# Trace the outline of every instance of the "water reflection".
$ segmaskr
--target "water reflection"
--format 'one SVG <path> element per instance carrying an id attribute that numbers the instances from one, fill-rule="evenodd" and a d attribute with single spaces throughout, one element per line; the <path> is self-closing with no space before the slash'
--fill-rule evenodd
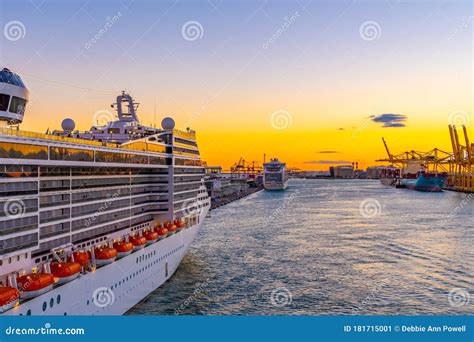
<path id="1" fill-rule="evenodd" d="M 130 312 L 130 314 L 202 314 L 206 315 L 339 314 L 409 315 L 414 314 L 474 314 L 474 224 L 472 220 L 474 201 L 463 201 L 467 195 L 453 192 L 435 193 L 424 193 L 381 186 L 378 181 L 348 180 L 292 180 L 286 192 L 260 192 L 212 212 L 212 218 L 208 220 L 173 278 Z M 361 203 L 367 199 L 375 199 L 381 205 L 378 214 L 367 218 L 361 214 Z M 451 305 L 448 296 L 455 288 L 471 293 L 470 300 L 459 306 Z M 292 296 L 290 301 L 285 290 Z M 187 304 L 176 312 L 183 303 Z"/>

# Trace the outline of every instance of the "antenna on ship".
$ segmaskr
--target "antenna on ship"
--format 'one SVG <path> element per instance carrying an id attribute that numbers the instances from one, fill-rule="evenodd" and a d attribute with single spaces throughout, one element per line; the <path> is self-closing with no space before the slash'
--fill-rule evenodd
<path id="1" fill-rule="evenodd" d="M 156 128 L 156 98 L 154 101 L 154 114 L 153 127 Z"/>

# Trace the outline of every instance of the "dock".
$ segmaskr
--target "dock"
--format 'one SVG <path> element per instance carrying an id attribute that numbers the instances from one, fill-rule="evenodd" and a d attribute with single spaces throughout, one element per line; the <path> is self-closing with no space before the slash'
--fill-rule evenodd
<path id="1" fill-rule="evenodd" d="M 260 186 L 261 187 L 250 188 L 237 194 L 232 195 L 221 198 L 211 199 L 211 208 L 210 210 L 216 209 L 223 206 L 243 198 L 260 191 L 264 188 Z"/>

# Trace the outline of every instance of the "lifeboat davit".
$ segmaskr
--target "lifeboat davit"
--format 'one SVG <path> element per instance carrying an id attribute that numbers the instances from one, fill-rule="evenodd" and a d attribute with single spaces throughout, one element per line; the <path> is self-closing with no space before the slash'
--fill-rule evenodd
<path id="1" fill-rule="evenodd" d="M 134 245 L 133 250 L 136 251 L 142 249 L 145 245 L 147 241 L 145 237 L 136 235 L 138 236 L 133 236 L 129 237 L 129 241 Z"/>
<path id="2" fill-rule="evenodd" d="M 143 236 L 147 240 L 146 245 L 149 245 L 157 241 L 158 241 L 159 236 L 157 232 L 153 231 L 148 231 L 144 233 Z"/>
<path id="3" fill-rule="evenodd" d="M 9 287 L 0 287 L 0 313 L 4 312 L 14 307 L 19 301 L 20 295 L 19 291 L 15 288 Z"/>
<path id="4" fill-rule="evenodd" d="M 50 264 L 51 273 L 52 273 L 54 277 L 58 278 L 57 284 L 63 284 L 71 281 L 75 279 L 79 276 L 81 268 L 81 264 L 78 262 L 54 262 Z"/>
<path id="5" fill-rule="evenodd" d="M 101 266 L 109 264 L 115 261 L 117 257 L 118 254 L 116 248 L 103 247 L 101 248 L 95 248 L 94 252 L 96 263 L 97 266 Z"/>
<path id="6" fill-rule="evenodd" d="M 26 299 L 36 297 L 50 291 L 53 287 L 54 282 L 54 278 L 52 274 L 46 273 L 33 273 L 31 274 L 23 275 L 17 278 L 17 283 L 20 290 L 20 298 Z"/>
<path id="7" fill-rule="evenodd" d="M 168 235 L 168 229 L 163 227 L 160 228 L 155 231 L 159 234 L 158 235 L 160 240 L 164 238 Z"/>
<path id="8" fill-rule="evenodd" d="M 76 262 L 79 263 L 81 267 L 85 267 L 89 266 L 90 262 L 90 254 L 84 251 L 76 251 L 72 253 L 72 258 L 70 258 L 72 262 Z"/>
<path id="9" fill-rule="evenodd" d="M 170 234 L 170 235 L 176 233 L 177 231 L 177 226 L 173 224 L 170 224 L 168 228 L 167 228 Z"/>
<path id="10" fill-rule="evenodd" d="M 120 258 L 124 257 L 132 253 L 134 247 L 132 243 L 130 242 L 125 241 L 121 241 L 119 242 L 115 242 L 113 245 L 113 247 L 117 250 L 118 256 L 118 258 Z"/>

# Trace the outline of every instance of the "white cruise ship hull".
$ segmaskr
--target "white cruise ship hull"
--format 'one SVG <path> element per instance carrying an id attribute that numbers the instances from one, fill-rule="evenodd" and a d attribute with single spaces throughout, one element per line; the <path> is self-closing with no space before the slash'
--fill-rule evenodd
<path id="1" fill-rule="evenodd" d="M 265 189 L 268 190 L 272 191 L 273 190 L 285 190 L 288 186 L 288 181 L 284 181 L 286 182 L 278 183 L 265 183 L 264 186 Z"/>
<path id="2" fill-rule="evenodd" d="M 193 241 L 208 211 L 206 206 L 201 214 L 198 224 L 188 228 L 182 229 L 177 233 L 118 260 L 112 263 L 96 269 L 96 271 L 82 274 L 75 280 L 58 287 L 7 311 L 2 315 L 122 315 L 132 308 L 171 277 L 180 264 L 189 247 Z"/>

